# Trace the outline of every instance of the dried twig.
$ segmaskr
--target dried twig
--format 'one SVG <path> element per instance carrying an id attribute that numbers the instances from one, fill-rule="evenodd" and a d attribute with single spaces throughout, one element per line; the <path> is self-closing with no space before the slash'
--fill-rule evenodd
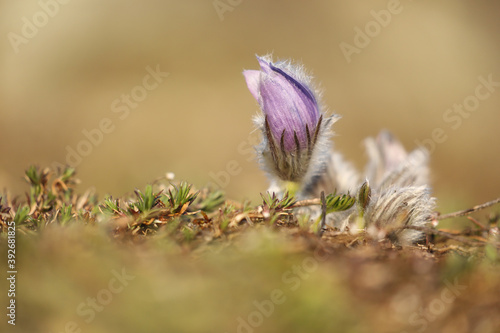
<path id="1" fill-rule="evenodd" d="M 324 191 L 322 191 L 321 194 L 321 204 L 322 208 L 321 221 L 320 225 L 317 232 L 318 232 L 318 236 L 321 237 L 322 233 L 323 233 L 326 221 L 326 211 L 327 209 L 326 204 L 326 200 Z"/>
<path id="2" fill-rule="evenodd" d="M 313 199 L 309 199 L 298 201 L 291 206 L 290 207 L 290 208 L 294 208 L 310 206 L 321 205 L 321 200 L 317 198 Z"/>
<path id="3" fill-rule="evenodd" d="M 466 217 L 483 231 L 486 231 L 490 229 L 487 228 L 481 223 L 472 217 L 470 216 Z"/>
<path id="4" fill-rule="evenodd" d="M 456 217 L 465 216 L 479 210 L 484 209 L 498 203 L 500 203 L 500 198 L 497 198 L 497 199 L 487 202 L 483 204 L 477 205 L 469 209 L 464 210 L 451 213 L 438 216 L 437 215 L 437 220 L 442 220 L 451 218 Z"/>
<path id="5" fill-rule="evenodd" d="M 402 229 L 409 229 L 421 231 L 427 234 L 433 234 L 441 236 L 446 238 L 455 240 L 471 246 L 483 246 L 489 243 L 485 242 L 479 241 L 472 241 L 469 239 L 465 237 L 456 235 L 440 230 L 427 227 L 408 225 L 410 226 L 406 226 Z M 492 244 L 498 247 L 500 244 Z"/>
<path id="6" fill-rule="evenodd" d="M 443 247 L 439 247 L 433 246 L 429 248 L 433 251 L 432 252 L 442 253 L 446 253 L 451 251 L 460 252 L 465 254 L 471 252 L 466 248 L 464 248 L 460 246 L 456 245 L 450 245 Z"/>

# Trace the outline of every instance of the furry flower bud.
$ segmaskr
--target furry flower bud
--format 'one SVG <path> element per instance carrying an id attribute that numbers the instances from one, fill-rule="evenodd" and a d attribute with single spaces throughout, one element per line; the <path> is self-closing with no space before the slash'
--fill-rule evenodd
<path id="1" fill-rule="evenodd" d="M 396 185 L 402 187 L 427 185 L 429 182 L 429 154 L 427 150 L 423 148 L 419 148 L 409 153 L 408 154 L 402 144 L 390 132 L 383 130 L 375 139 L 371 138 L 366 138 L 365 143 L 369 159 L 366 173 L 368 178 L 376 188 L 385 188 Z"/>
<path id="2" fill-rule="evenodd" d="M 426 186 L 415 186 L 405 187 L 393 186 L 381 190 L 367 208 L 365 216 L 367 222 L 367 226 L 373 231 L 379 230 L 386 234 L 395 243 L 402 245 L 408 245 L 419 241 L 424 238 L 424 234 L 419 231 L 408 229 L 400 230 L 401 227 L 410 226 L 425 226 L 430 223 L 435 206 L 435 198 L 430 196 L 430 189 Z"/>
<path id="3" fill-rule="evenodd" d="M 371 189 L 369 185 L 369 181 L 367 179 L 361 186 L 359 190 L 358 195 L 357 201 L 358 203 L 360 216 L 363 217 L 366 210 L 370 202 L 371 198 Z"/>
<path id="4" fill-rule="evenodd" d="M 263 133 L 264 141 L 258 149 L 265 169 L 271 174 L 276 174 L 281 181 L 300 182 L 316 173 L 323 167 L 324 162 L 318 157 L 316 146 L 327 145 L 324 138 L 328 138 L 329 134 L 328 125 L 334 122 L 334 117 L 324 117 L 320 110 L 315 93 L 309 88 L 310 78 L 303 73 L 302 69 L 285 62 L 273 64 L 270 57 L 257 57 L 261 68 L 260 70 L 247 70 L 243 72 L 250 91 L 259 104 L 263 114 L 254 120 Z M 322 153 L 328 157 L 328 150 Z"/>

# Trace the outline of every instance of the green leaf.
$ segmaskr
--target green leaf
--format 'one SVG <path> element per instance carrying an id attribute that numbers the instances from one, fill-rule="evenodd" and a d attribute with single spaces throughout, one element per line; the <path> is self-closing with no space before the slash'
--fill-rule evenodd
<path id="1" fill-rule="evenodd" d="M 30 208 L 27 206 L 23 206 L 19 208 L 18 209 L 14 217 L 14 221 L 16 225 L 19 225 L 25 222 L 29 215 Z"/>
<path id="2" fill-rule="evenodd" d="M 161 192 L 156 194 L 153 191 L 152 185 L 147 185 L 143 194 L 140 190 L 135 190 L 135 193 L 138 199 L 137 202 L 129 204 L 133 208 L 134 208 L 141 213 L 145 213 L 151 210 L 158 205 L 159 201 L 160 203 Z"/>
<path id="3" fill-rule="evenodd" d="M 261 192 L 261 196 L 263 200 L 263 204 L 264 208 L 266 208 L 270 211 L 279 211 L 283 210 L 288 209 L 295 204 L 295 199 L 294 197 L 289 195 L 289 192 L 286 192 L 281 200 L 276 196 L 276 193 L 271 193 L 267 192 L 264 196 Z"/>
<path id="4" fill-rule="evenodd" d="M 105 198 L 100 206 L 101 210 L 103 213 L 112 215 L 115 214 L 124 214 L 123 210 L 119 207 L 119 201 L 118 199 L 114 200 L 111 196 Z"/>
<path id="5" fill-rule="evenodd" d="M 197 209 L 207 212 L 211 212 L 215 210 L 215 209 L 223 204 L 225 200 L 225 195 L 223 191 L 221 190 L 217 190 L 213 192 L 209 192 L 207 196 L 197 204 Z"/>
<path id="6" fill-rule="evenodd" d="M 356 199 L 352 196 L 348 194 L 346 194 L 336 195 L 336 193 L 332 193 L 327 196 L 326 199 L 327 214 L 329 213 L 348 210 L 349 209 L 356 203 Z"/>
<path id="7" fill-rule="evenodd" d="M 59 212 L 59 219 L 58 219 L 61 225 L 64 225 L 73 218 L 72 209 L 73 208 L 72 204 L 66 205 L 64 202 Z"/>
<path id="8" fill-rule="evenodd" d="M 187 203 L 188 207 L 195 200 L 199 193 L 200 192 L 191 193 L 191 187 L 193 186 L 185 182 L 181 182 L 178 187 L 174 185 L 172 185 L 174 189 L 173 190 L 169 189 L 167 195 L 166 193 L 167 200 L 173 213 L 179 213 Z"/>
<path id="9" fill-rule="evenodd" d="M 67 182 L 76 174 L 76 169 L 71 167 L 66 167 L 63 172 L 61 176 L 61 180 L 66 183 Z"/>

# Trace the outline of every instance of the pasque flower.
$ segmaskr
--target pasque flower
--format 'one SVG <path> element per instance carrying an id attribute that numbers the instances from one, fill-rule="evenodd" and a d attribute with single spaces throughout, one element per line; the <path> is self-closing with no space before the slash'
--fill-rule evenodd
<path id="1" fill-rule="evenodd" d="M 402 187 L 409 186 L 420 186 L 429 184 L 429 154 L 427 150 L 423 148 L 418 148 L 413 151 L 408 153 L 398 139 L 387 130 L 383 130 L 376 138 L 366 138 L 365 143 L 366 149 L 369 160 L 366 170 L 366 177 L 378 188 L 386 188 L 390 186 L 398 186 Z"/>
<path id="2" fill-rule="evenodd" d="M 311 77 L 305 74 L 302 68 L 289 62 L 273 62 L 270 56 L 257 57 L 261 70 L 247 70 L 243 73 L 250 91 L 259 104 L 262 112 L 254 118 L 255 125 L 263 132 L 263 141 L 256 149 L 262 166 L 269 174 L 272 180 L 270 191 L 282 193 L 287 190 L 294 195 L 304 198 L 319 197 L 323 192 L 330 193 L 339 191 L 343 193 L 353 191 L 357 193 L 358 207 L 352 205 L 341 212 L 333 212 L 326 216 L 326 223 L 341 230 L 359 230 L 366 229 L 371 235 L 387 237 L 396 243 L 404 245 L 417 242 L 423 238 L 423 232 L 415 230 L 407 230 L 409 226 L 426 226 L 432 218 L 436 200 L 431 197 L 428 182 L 428 152 L 421 148 L 407 154 L 402 144 L 387 131 L 381 132 L 377 138 L 369 138 L 365 141 L 369 160 L 366 172 L 366 182 L 359 184 L 360 175 L 340 154 L 331 150 L 329 139 L 331 135 L 330 125 L 338 119 L 336 115 L 328 116 L 323 112 L 318 99 L 319 94 L 312 88 Z M 322 211 L 318 207 L 302 208 L 314 220 L 319 221 Z"/>
<path id="3" fill-rule="evenodd" d="M 337 119 L 333 116 L 327 117 L 320 110 L 317 95 L 311 87 L 310 79 L 301 68 L 288 62 L 273 63 L 270 57 L 257 57 L 261 70 L 247 70 L 243 72 L 249 89 L 252 94 L 257 101 L 263 113 L 255 118 L 256 125 L 263 133 L 263 142 L 257 149 L 264 167 L 271 175 L 276 175 L 280 180 L 299 183 L 303 185 L 322 169 L 325 161 L 329 156 L 328 139 L 330 135 L 329 125 Z"/>
<path id="4" fill-rule="evenodd" d="M 366 181 L 357 189 L 358 209 L 352 209 L 344 214 L 330 215 L 328 220 L 329 224 L 343 230 L 349 225 L 351 232 L 355 228 L 360 229 L 366 228 L 371 235 L 377 237 L 387 237 L 397 244 L 406 245 L 421 241 L 425 235 L 420 231 L 403 228 L 410 226 L 424 227 L 428 225 L 432 218 L 436 200 L 431 195 L 431 190 L 428 184 L 428 152 L 424 149 L 420 148 L 408 153 L 400 142 L 389 132 L 384 130 L 375 138 L 367 138 L 365 141 L 369 162 L 366 169 Z M 351 178 L 352 170 L 331 167 L 332 161 L 328 170 L 333 170 L 338 173 L 337 178 Z M 331 175 L 327 179 L 335 179 Z"/>

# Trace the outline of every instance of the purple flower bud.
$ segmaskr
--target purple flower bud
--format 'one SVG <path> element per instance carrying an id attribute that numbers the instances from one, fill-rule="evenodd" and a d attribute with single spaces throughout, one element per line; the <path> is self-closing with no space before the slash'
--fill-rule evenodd
<path id="1" fill-rule="evenodd" d="M 258 58 L 262 71 L 248 70 L 243 73 L 246 79 L 249 90 L 256 99 L 265 115 L 266 119 L 267 125 L 274 141 L 283 146 L 285 152 L 292 152 L 299 149 L 307 149 L 311 144 L 321 119 L 316 98 L 309 88 L 281 69 L 266 61 L 262 58 Z"/>
<path id="2" fill-rule="evenodd" d="M 256 118 L 256 124 L 262 130 L 264 137 L 264 142 L 260 149 L 266 168 L 272 173 L 276 173 L 281 180 L 298 182 L 303 179 L 310 168 L 310 163 L 315 153 L 315 147 L 318 141 L 325 141 L 321 136 L 328 137 L 328 125 L 332 123 L 333 117 L 325 119 L 322 115 L 315 95 L 309 86 L 310 79 L 304 74 L 301 69 L 284 62 L 273 64 L 270 57 L 257 57 L 261 70 L 247 70 L 243 72 L 250 91 L 259 104 L 264 116 Z M 318 169 L 318 164 L 312 169 Z"/>

